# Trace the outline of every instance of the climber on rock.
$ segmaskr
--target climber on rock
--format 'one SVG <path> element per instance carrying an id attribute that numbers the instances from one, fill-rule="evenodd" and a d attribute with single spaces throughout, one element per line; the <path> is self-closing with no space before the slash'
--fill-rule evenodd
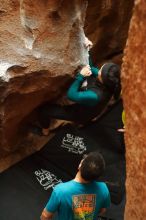
<path id="1" fill-rule="evenodd" d="M 114 97 L 115 100 L 119 98 L 121 86 L 120 85 L 120 67 L 116 64 L 111 62 L 103 64 L 101 68 L 93 67 L 89 60 L 89 65 L 84 66 L 77 74 L 73 82 L 69 88 L 67 92 L 67 98 L 75 103 L 68 105 L 63 105 L 47 103 L 41 106 L 39 113 L 40 118 L 41 132 L 39 132 L 43 135 L 48 135 L 49 131 L 50 119 L 58 119 L 62 120 L 71 121 L 81 124 L 86 124 L 101 113 L 105 108 L 111 99 Z M 91 41 L 86 41 L 86 47 L 88 48 L 92 46 Z"/>

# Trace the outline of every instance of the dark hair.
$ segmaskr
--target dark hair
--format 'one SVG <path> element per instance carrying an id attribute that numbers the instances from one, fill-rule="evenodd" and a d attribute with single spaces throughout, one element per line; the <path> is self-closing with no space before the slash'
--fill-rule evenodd
<path id="1" fill-rule="evenodd" d="M 80 170 L 81 174 L 81 176 L 84 180 L 89 181 L 97 180 L 100 175 L 101 175 L 105 168 L 105 162 L 102 156 L 99 152 L 95 151 L 96 152 L 90 152 L 83 160 L 81 164 Z"/>
<path id="2" fill-rule="evenodd" d="M 115 99 L 119 98 L 119 97 L 121 90 L 120 69 L 119 65 L 118 65 L 114 63 L 107 63 L 103 65 L 101 72 L 101 76 L 104 84 L 109 90 L 109 91 L 113 93 Z"/>

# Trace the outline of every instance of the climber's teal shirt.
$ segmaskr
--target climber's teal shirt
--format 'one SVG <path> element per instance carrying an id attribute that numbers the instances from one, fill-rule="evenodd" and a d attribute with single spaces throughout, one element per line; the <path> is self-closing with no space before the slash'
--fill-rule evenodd
<path id="1" fill-rule="evenodd" d="M 67 97 L 71 100 L 77 103 L 89 106 L 94 106 L 100 101 L 100 97 L 93 91 L 89 89 L 85 91 L 81 91 L 80 88 L 81 87 L 83 82 L 85 79 L 86 78 L 79 73 L 78 73 L 76 77 L 75 76 L 75 80 L 70 87 L 67 93 Z M 91 66 L 92 64 L 90 60 L 89 62 L 91 69 L 92 75 L 96 78 L 97 78 L 99 69 L 92 66 Z"/>

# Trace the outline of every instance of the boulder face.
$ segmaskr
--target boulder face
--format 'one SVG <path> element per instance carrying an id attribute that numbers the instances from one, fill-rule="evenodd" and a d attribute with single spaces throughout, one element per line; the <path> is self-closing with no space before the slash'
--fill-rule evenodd
<path id="1" fill-rule="evenodd" d="M 0 58 L 1 56 L 0 65 L 0 138 L 1 142 L 0 151 L 0 159 L 16 151 L 21 148 L 21 142 L 27 150 L 27 125 L 38 118 L 36 109 L 44 102 L 49 101 L 60 100 L 64 95 L 71 81 L 71 76 L 73 76 L 76 69 L 79 65 L 88 64 L 88 51 L 84 46 L 85 36 L 83 27 L 88 38 L 93 41 L 94 46 L 91 52 L 95 62 L 100 64 L 106 60 L 111 59 L 121 64 L 121 55 L 126 41 L 130 17 L 132 13 L 133 0 L 126 2 L 123 0 L 112 1 L 108 0 L 91 1 L 81 0 L 74 0 L 70 1 L 66 0 L 37 0 L 37 2 L 32 0 L 0 0 Z M 28 148 L 35 148 L 36 142 L 29 143 Z"/>
<path id="2" fill-rule="evenodd" d="M 126 114 L 126 130 L 125 134 L 126 148 L 127 178 L 126 183 L 127 196 L 126 194 L 127 202 L 126 200 L 125 220 L 130 220 L 145 219 L 146 217 L 146 157 L 146 97 L 146 72 L 145 74 L 146 66 L 146 30 L 145 26 L 146 22 L 146 2 L 142 0 L 136 0 L 135 3 L 135 7 L 133 15 L 130 26 L 129 35 L 125 52 L 122 75 L 122 91 L 124 102 L 124 106 Z"/>
<path id="3" fill-rule="evenodd" d="M 38 0 L 37 2 L 32 0 L 5 0 L 7 1 L 0 0 L 0 56 L 1 57 L 0 64 L 0 137 L 1 141 L 0 156 L 1 157 L 8 153 L 13 151 L 18 147 L 17 144 L 18 139 L 21 139 L 21 131 L 20 126 L 22 121 L 38 106 L 45 101 L 53 100 L 63 93 L 75 69 L 81 64 L 88 64 L 88 53 L 84 46 L 84 41 L 85 37 L 83 28 L 87 3 L 85 0 L 76 1 L 60 0 Z"/>
<path id="4" fill-rule="evenodd" d="M 93 47 L 92 53 L 94 60 L 95 63 L 102 63 L 107 60 L 112 60 L 116 62 L 117 63 L 121 64 L 123 54 L 123 50 L 125 46 L 126 40 L 128 35 L 128 31 L 130 19 L 132 14 L 132 10 L 134 2 L 134 0 L 127 0 L 129 1 L 121 0 L 112 1 L 110 0 L 102 0 L 94 1 L 96 0 L 92 0 L 88 1 L 88 6 L 85 25 L 85 33 L 94 44 L 94 49 Z"/>

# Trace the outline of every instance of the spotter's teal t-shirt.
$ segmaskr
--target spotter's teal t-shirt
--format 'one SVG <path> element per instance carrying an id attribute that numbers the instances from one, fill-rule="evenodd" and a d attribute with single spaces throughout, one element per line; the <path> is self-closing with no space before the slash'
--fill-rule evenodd
<path id="1" fill-rule="evenodd" d="M 106 208 L 110 206 L 110 196 L 109 191 L 105 183 L 101 182 L 95 182 L 95 181 L 90 183 L 82 184 L 73 180 L 72 180 L 65 183 L 61 183 L 56 186 L 53 190 L 52 194 L 46 206 L 46 210 L 53 213 L 56 212 L 58 213 L 58 220 L 96 220 L 101 208 Z"/>

